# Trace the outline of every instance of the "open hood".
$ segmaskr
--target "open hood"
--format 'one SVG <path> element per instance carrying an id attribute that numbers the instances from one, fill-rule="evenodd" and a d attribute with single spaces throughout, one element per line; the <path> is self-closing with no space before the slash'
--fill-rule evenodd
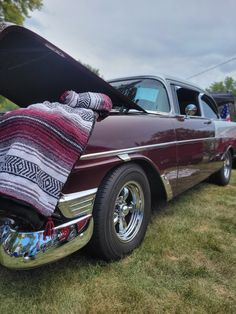
<path id="1" fill-rule="evenodd" d="M 33 103 L 42 102 L 45 100 L 54 101 L 58 101 L 60 95 L 66 90 L 73 90 L 77 92 L 99 92 L 108 95 L 112 100 L 113 104 L 118 105 L 122 105 L 132 109 L 144 110 L 91 71 L 80 63 L 46 40 L 33 32 L 23 27 L 10 24 L 4 24 L 0 23 L 0 94 L 22 107 L 28 106 Z"/>

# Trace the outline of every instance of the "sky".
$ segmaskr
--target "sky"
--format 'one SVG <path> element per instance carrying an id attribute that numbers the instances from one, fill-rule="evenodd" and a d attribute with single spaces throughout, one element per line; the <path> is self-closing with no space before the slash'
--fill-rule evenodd
<path id="1" fill-rule="evenodd" d="M 167 0 L 163 1 L 155 0 L 123 0 L 118 1 L 106 0 L 44 0 L 44 5 L 41 11 L 35 11 L 31 13 L 31 18 L 26 20 L 25 26 L 39 34 L 75 58 L 98 69 L 105 79 L 136 75 L 153 75 L 163 73 L 186 79 L 187 78 L 236 56 L 236 43 L 235 39 L 236 21 L 236 0 Z M 201 75 L 195 77 L 190 80 L 204 88 L 216 81 L 222 81 L 227 75 L 236 78 L 236 59 Z"/>

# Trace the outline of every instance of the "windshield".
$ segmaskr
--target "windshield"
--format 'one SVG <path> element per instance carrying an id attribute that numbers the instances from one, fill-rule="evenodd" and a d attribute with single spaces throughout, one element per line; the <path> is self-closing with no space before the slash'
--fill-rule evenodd
<path id="1" fill-rule="evenodd" d="M 117 89 L 123 94 L 129 98 L 134 102 L 147 111 L 170 112 L 170 107 L 168 98 L 167 93 L 163 84 L 156 80 L 150 79 L 137 79 L 135 80 L 126 80 L 122 81 L 110 82 L 111 85 Z"/>

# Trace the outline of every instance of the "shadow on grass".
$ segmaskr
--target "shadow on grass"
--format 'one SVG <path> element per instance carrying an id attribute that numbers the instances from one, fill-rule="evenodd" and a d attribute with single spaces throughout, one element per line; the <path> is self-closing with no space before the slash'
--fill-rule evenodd
<path id="1" fill-rule="evenodd" d="M 109 264 L 109 263 L 91 257 L 84 248 L 83 249 L 75 253 L 56 262 L 37 268 L 29 270 L 12 270 L 0 266 L 0 276 L 1 280 L 0 283 L 1 297 L 5 296 L 10 297 L 15 294 L 20 297 L 32 297 L 33 294 L 34 297 L 41 296 L 41 287 L 45 287 L 51 283 L 55 285 L 55 281 L 59 283 L 66 281 L 73 281 L 75 274 L 80 277 L 80 281 L 90 280 L 99 272 L 103 271 Z"/>
<path id="2" fill-rule="evenodd" d="M 191 197 L 198 193 L 204 192 L 208 187 L 213 185 L 207 182 L 203 182 L 176 196 L 171 200 L 168 202 L 163 199 L 160 201 L 155 200 L 152 205 L 152 212 L 157 215 L 169 215 L 174 214 L 174 213 L 179 202 L 183 202 L 184 199 Z"/>

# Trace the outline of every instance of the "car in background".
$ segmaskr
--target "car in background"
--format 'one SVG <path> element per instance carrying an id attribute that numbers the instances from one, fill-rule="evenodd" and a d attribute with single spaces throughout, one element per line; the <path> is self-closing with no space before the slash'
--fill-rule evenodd
<path id="1" fill-rule="evenodd" d="M 105 93 L 112 99 L 113 109 L 109 116 L 96 124 L 85 151 L 74 167 L 64 187 L 56 211 L 52 217 L 56 226 L 52 236 L 43 238 L 43 229 L 38 227 L 41 217 L 32 211 L 11 199 L 0 200 L 0 264 L 15 269 L 27 269 L 40 266 L 59 259 L 72 253 L 87 245 L 92 253 L 106 260 L 118 260 L 139 246 L 145 236 L 151 213 L 152 202 L 162 199 L 168 201 L 206 179 L 223 186 L 227 185 L 230 180 L 232 164 L 236 146 L 236 123 L 223 121 L 219 116 L 216 104 L 211 95 L 192 83 L 165 75 L 151 75 L 120 78 L 106 82 L 58 48 L 41 37 L 23 27 L 0 25 L 0 71 L 5 74 L 0 76 L 0 94 L 22 107 L 45 100 L 56 101 L 62 92 L 70 89 L 80 92 L 92 91 Z"/>
<path id="2" fill-rule="evenodd" d="M 224 92 L 211 92 L 210 95 L 212 96 L 216 103 L 218 108 L 219 113 L 221 114 L 224 109 L 225 105 L 229 106 L 228 107 L 230 118 L 230 120 L 235 122 L 236 120 L 236 110 L 234 98 L 232 92 L 222 93 Z"/>

